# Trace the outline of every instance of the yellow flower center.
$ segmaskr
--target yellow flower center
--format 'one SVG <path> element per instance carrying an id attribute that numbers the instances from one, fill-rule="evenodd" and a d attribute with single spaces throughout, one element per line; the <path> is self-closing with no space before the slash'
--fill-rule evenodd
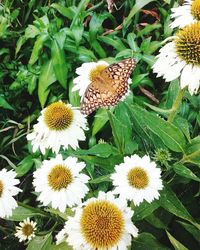
<path id="1" fill-rule="evenodd" d="M 73 120 L 73 113 L 72 109 L 65 104 L 61 102 L 57 102 L 52 104 L 47 107 L 44 113 L 44 119 L 46 124 L 50 130 L 54 130 L 59 131 L 67 129 L 69 127 Z"/>
<path id="2" fill-rule="evenodd" d="M 94 81 L 100 78 L 101 72 L 108 66 L 104 65 L 97 65 L 95 68 L 90 71 L 90 78 L 89 76 L 90 80 L 90 81 Z"/>
<path id="3" fill-rule="evenodd" d="M 139 189 L 143 189 L 148 186 L 149 180 L 149 178 L 146 171 L 143 168 L 139 167 L 135 167 L 133 168 L 129 171 L 127 176 L 129 184 L 130 185 L 135 188 Z"/>
<path id="4" fill-rule="evenodd" d="M 200 19 L 200 0 L 195 0 L 192 2 L 191 9 L 191 13 L 194 17 L 195 19 L 199 21 Z"/>
<path id="5" fill-rule="evenodd" d="M 34 230 L 31 224 L 26 224 L 22 227 L 22 231 L 24 235 L 28 237 L 29 236 L 33 233 Z"/>
<path id="6" fill-rule="evenodd" d="M 122 213 L 118 207 L 114 204 L 108 201 L 96 201 L 92 202 L 86 206 L 83 210 L 81 217 L 80 222 L 81 231 L 87 243 L 95 249 L 107 249 L 112 247 L 116 245 L 121 239 L 122 235 L 124 231 L 125 224 L 124 217 Z"/>
<path id="7" fill-rule="evenodd" d="M 181 59 L 185 61 L 194 65 L 200 65 L 200 22 L 199 22 L 187 26 L 178 32 L 176 36 L 175 43 L 177 53 Z"/>
<path id="8" fill-rule="evenodd" d="M 3 192 L 3 183 L 0 179 L 0 198 Z"/>
<path id="9" fill-rule="evenodd" d="M 54 166 L 51 171 L 48 175 L 48 183 L 51 188 L 55 191 L 58 191 L 62 189 L 63 188 L 67 188 L 67 187 L 73 180 L 73 176 L 70 169 L 67 167 L 60 164 Z"/>

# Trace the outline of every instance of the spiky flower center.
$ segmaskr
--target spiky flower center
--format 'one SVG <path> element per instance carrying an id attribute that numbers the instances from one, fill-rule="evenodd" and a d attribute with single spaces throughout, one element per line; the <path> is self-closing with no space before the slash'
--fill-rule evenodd
<path id="1" fill-rule="evenodd" d="M 127 177 L 129 185 L 135 188 L 139 189 L 143 189 L 148 186 L 149 180 L 149 178 L 146 171 L 141 167 L 135 167 L 133 168 L 128 172 Z"/>
<path id="2" fill-rule="evenodd" d="M 186 61 L 187 64 L 192 63 L 190 64 L 196 65 L 200 65 L 200 22 L 199 22 L 187 26 L 178 32 L 176 36 L 175 43 L 177 53 L 182 60 Z"/>
<path id="3" fill-rule="evenodd" d="M 61 102 L 57 102 L 52 104 L 47 107 L 44 113 L 44 119 L 46 124 L 50 130 L 54 130 L 59 131 L 67 129 L 69 127 L 73 120 L 73 112 L 71 108 L 65 104 Z"/>
<path id="4" fill-rule="evenodd" d="M 199 21 L 200 19 L 200 0 L 194 0 L 191 5 L 191 13 L 194 17 L 195 19 Z"/>
<path id="5" fill-rule="evenodd" d="M 3 190 L 3 183 L 0 179 L 0 198 L 2 196 Z"/>
<path id="6" fill-rule="evenodd" d="M 80 223 L 81 231 L 87 243 L 95 249 L 108 249 L 116 245 L 121 239 L 122 235 L 124 231 L 125 223 L 123 214 L 117 206 L 109 201 L 104 200 L 102 201 L 95 201 L 90 203 L 84 208 L 81 216 Z"/>
<path id="7" fill-rule="evenodd" d="M 26 224 L 22 227 L 22 231 L 24 235 L 28 237 L 29 236 L 34 232 L 34 229 L 32 225 L 30 224 Z"/>
<path id="8" fill-rule="evenodd" d="M 103 65 L 98 65 L 90 71 L 90 76 L 89 74 L 90 81 L 94 81 L 98 79 L 99 79 L 100 76 L 102 71 L 108 66 L 101 64 Z"/>
<path id="9" fill-rule="evenodd" d="M 70 183 L 72 183 L 73 180 L 73 176 L 70 169 L 63 165 L 59 164 L 54 166 L 48 175 L 48 183 L 51 188 L 55 191 L 58 191 L 62 189 L 63 188 L 67 188 Z"/>

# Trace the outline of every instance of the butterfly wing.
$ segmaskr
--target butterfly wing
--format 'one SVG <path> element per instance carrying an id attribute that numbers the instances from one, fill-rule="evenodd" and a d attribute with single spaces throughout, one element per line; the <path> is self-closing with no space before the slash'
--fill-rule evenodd
<path id="1" fill-rule="evenodd" d="M 81 112 L 88 115 L 98 108 L 101 107 L 113 106 L 117 104 L 123 96 L 127 93 L 128 89 L 128 80 L 132 71 L 136 65 L 136 61 L 132 58 L 129 58 L 109 66 L 102 71 L 99 81 L 91 83 L 86 90 L 81 104 Z"/>

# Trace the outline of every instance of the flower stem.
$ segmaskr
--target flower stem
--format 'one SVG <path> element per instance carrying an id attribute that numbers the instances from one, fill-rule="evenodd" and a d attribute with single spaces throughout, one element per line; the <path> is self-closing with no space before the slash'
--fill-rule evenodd
<path id="1" fill-rule="evenodd" d="M 173 122 L 173 121 L 175 117 L 182 102 L 182 98 L 183 99 L 186 88 L 184 88 L 180 90 L 174 102 L 172 107 L 171 112 L 168 117 L 168 122 Z"/>

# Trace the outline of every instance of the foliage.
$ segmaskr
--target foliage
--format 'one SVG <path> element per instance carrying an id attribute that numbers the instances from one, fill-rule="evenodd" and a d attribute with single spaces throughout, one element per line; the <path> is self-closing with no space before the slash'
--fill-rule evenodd
<path id="1" fill-rule="evenodd" d="M 95 196 L 99 190 L 108 191 L 111 187 L 109 176 L 116 164 L 121 163 L 124 155 L 130 155 L 136 153 L 142 156 L 146 154 L 155 159 L 162 170 L 162 176 L 165 186 L 161 193 L 160 199 L 148 204 L 144 201 L 140 206 L 135 208 L 133 221 L 140 230 L 140 236 L 133 240 L 132 249 L 199 249 L 199 223 L 200 141 L 199 131 L 200 119 L 200 95 L 191 96 L 187 92 L 174 120 L 168 122 L 167 118 L 179 91 L 179 83 L 173 80 L 170 85 L 161 79 L 157 79 L 150 69 L 155 60 L 155 56 L 161 46 L 164 39 L 174 33 L 169 27 L 171 6 L 178 5 L 178 1 L 155 1 L 151 0 L 117 1 L 112 14 L 108 12 L 106 1 L 72 0 L 66 1 L 62 0 L 54 1 L 37 0 L 25 1 L 4 1 L 0 5 L 0 103 L 1 110 L 0 157 L 1 168 L 15 169 L 21 182 L 20 188 L 24 190 L 18 197 L 19 205 L 9 220 L 0 219 L 0 249 L 22 249 L 22 245 L 18 243 L 14 235 L 15 225 L 28 216 L 36 218 L 40 231 L 39 235 L 28 245 L 27 249 L 69 249 L 64 243 L 57 247 L 53 243 L 55 235 L 62 227 L 66 214 L 61 214 L 51 209 L 36 208 L 38 204 L 31 184 L 33 171 L 46 159 L 52 155 L 50 151 L 43 157 L 38 152 L 33 155 L 31 148 L 26 139 L 27 134 L 39 115 L 40 110 L 50 103 L 61 99 L 75 106 L 80 106 L 80 98 L 77 92 L 71 92 L 76 69 L 84 62 L 96 61 L 100 59 L 104 59 L 111 63 L 131 56 L 137 59 L 137 66 L 132 76 L 131 93 L 124 101 L 119 103 L 116 108 L 111 110 L 99 109 L 96 114 L 88 117 L 89 129 L 86 142 L 80 143 L 80 149 L 74 151 L 72 149 L 62 154 L 75 156 L 87 163 L 87 172 L 91 178 L 90 184 L 91 190 L 87 197 Z M 162 155 L 159 150 L 169 153 L 170 157 L 163 161 Z M 102 138 L 106 143 L 97 143 Z"/>

